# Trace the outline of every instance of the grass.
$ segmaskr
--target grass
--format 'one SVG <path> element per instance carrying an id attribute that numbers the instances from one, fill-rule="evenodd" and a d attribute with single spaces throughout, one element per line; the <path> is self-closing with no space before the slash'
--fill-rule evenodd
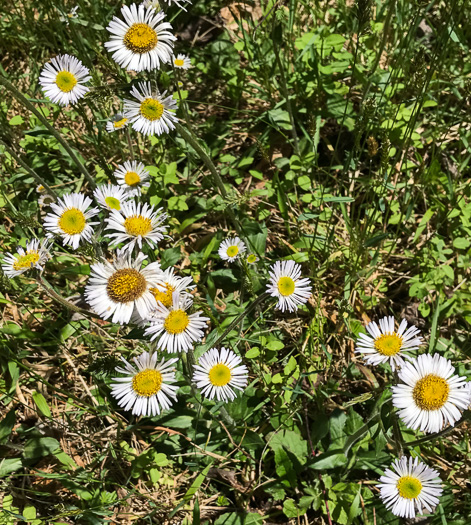
<path id="1" fill-rule="evenodd" d="M 25 96 L 36 113 L 11 89 L 2 88 L 0 147 L 2 168 L 0 237 L 4 252 L 11 252 L 34 236 L 43 237 L 42 223 L 49 208 L 38 206 L 37 175 L 59 195 L 73 191 L 91 194 L 93 184 L 111 180 L 116 166 L 133 156 L 149 167 L 152 183 L 143 200 L 167 210 L 170 236 L 146 254 L 196 281 L 195 306 L 210 318 L 205 340 L 194 348 L 196 360 L 216 343 L 236 350 L 250 370 L 248 388 L 228 405 L 204 400 L 187 381 L 192 359 L 182 356 L 177 366 L 178 403 L 157 418 L 138 418 L 119 408 L 109 391 L 121 354 L 129 360 L 150 346 L 141 329 L 113 324 L 90 316 L 83 294 L 91 266 L 101 253 L 110 258 L 109 241 L 102 235 L 75 251 L 56 242 L 41 285 L 37 271 L 12 279 L 2 276 L 0 340 L 0 492 L 3 496 L 0 524 L 136 523 L 241 525 L 272 524 L 409 524 L 384 509 L 375 483 L 401 451 L 417 456 L 439 472 L 445 489 L 439 505 L 425 523 L 464 525 L 469 522 L 469 412 L 454 428 L 432 437 L 406 428 L 397 417 L 389 396 L 396 379 L 388 366 L 371 367 L 354 354 L 355 341 L 367 322 L 391 314 L 419 327 L 426 342 L 420 352 L 438 352 L 452 361 L 459 376 L 469 375 L 471 300 L 469 279 L 471 220 L 469 164 L 471 156 L 469 41 L 471 9 L 466 1 L 308 1 L 225 3 L 203 0 L 181 11 L 173 5 L 166 11 L 179 39 L 175 49 L 191 56 L 193 69 L 180 72 L 167 67 L 148 73 L 128 74 L 115 63 L 103 45 L 108 39 L 106 26 L 122 5 L 99 0 L 80 1 L 76 19 L 67 16 L 76 3 L 6 1 L 0 21 L 3 60 L 0 74 Z M 106 132 L 105 126 L 137 78 L 151 80 L 179 98 L 179 129 L 159 138 Z M 66 52 L 78 57 L 92 71 L 91 92 L 75 106 L 62 109 L 44 98 L 37 79 L 43 66 L 54 55 Z M 264 293 L 271 263 L 293 258 L 311 279 L 314 295 L 296 314 L 281 314 Z M 221 240 L 238 233 L 260 260 L 255 265 L 223 263 L 217 253 Z M 73 311 L 57 301 L 53 291 L 77 306 Z"/>

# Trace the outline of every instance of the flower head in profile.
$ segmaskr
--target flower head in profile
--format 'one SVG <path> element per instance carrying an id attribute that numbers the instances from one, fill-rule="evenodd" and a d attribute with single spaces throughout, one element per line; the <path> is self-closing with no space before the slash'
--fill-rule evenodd
<path id="1" fill-rule="evenodd" d="M 286 261 L 278 261 L 270 267 L 269 271 L 270 279 L 267 288 L 267 292 L 273 297 L 278 298 L 277 308 L 283 311 L 293 312 L 297 310 L 299 305 L 306 303 L 312 294 L 310 282 L 309 278 L 301 278 L 301 266 L 293 261 L 290 260 Z"/>
<path id="2" fill-rule="evenodd" d="M 39 82 L 46 96 L 53 102 L 63 106 L 74 104 L 88 92 L 89 88 L 84 85 L 91 77 L 90 77 L 88 68 L 84 67 L 81 61 L 74 57 L 66 54 L 57 56 L 44 66 L 39 77 Z"/>
<path id="3" fill-rule="evenodd" d="M 422 515 L 425 510 L 431 513 L 438 504 L 442 493 L 441 482 L 437 471 L 429 467 L 418 459 L 404 457 L 397 459 L 392 463 L 392 469 L 387 469 L 381 477 L 378 486 L 380 490 L 380 496 L 387 509 L 397 516 L 404 518 L 414 518 L 417 512 Z"/>
<path id="4" fill-rule="evenodd" d="M 123 165 L 119 165 L 114 174 L 119 185 L 126 189 L 130 197 L 131 196 L 140 196 L 142 188 L 150 186 L 149 178 L 150 174 L 142 162 L 134 161 L 126 161 Z"/>
<path id="5" fill-rule="evenodd" d="M 125 324 L 129 323 L 134 312 L 143 318 L 147 318 L 150 312 L 155 305 L 155 299 L 149 289 L 156 287 L 157 279 L 161 272 L 159 262 L 153 262 L 142 268 L 143 261 L 148 257 L 140 252 L 134 259 L 131 252 L 118 251 L 115 259 L 111 262 L 104 260 L 91 266 L 91 272 L 88 284 L 85 289 L 85 296 L 92 309 L 105 320 L 111 317 L 113 323 Z"/>
<path id="6" fill-rule="evenodd" d="M 460 377 L 454 374 L 455 369 L 451 362 L 438 354 L 423 354 L 403 365 L 399 373 L 399 377 L 404 383 L 392 387 L 393 395 L 392 400 L 395 407 L 399 409 L 398 414 L 406 426 L 412 429 L 418 429 L 426 433 L 433 433 L 441 431 L 447 424 L 454 425 L 461 417 L 461 411 L 467 409 L 470 402 L 470 392 L 465 377 Z"/>
<path id="7" fill-rule="evenodd" d="M 34 239 L 26 243 L 26 250 L 18 245 L 16 254 L 6 253 L 2 262 L 2 267 L 3 271 L 7 277 L 12 278 L 20 275 L 32 268 L 35 268 L 42 271 L 45 263 L 50 257 L 50 240 L 42 240 Z"/>
<path id="8" fill-rule="evenodd" d="M 107 122 L 106 126 L 106 130 L 110 133 L 123 129 L 129 124 L 129 119 L 125 117 L 121 114 L 117 114 L 114 118 Z"/>
<path id="9" fill-rule="evenodd" d="M 356 353 L 362 354 L 368 364 L 376 365 L 389 362 L 393 371 L 404 364 L 404 357 L 409 358 L 404 352 L 417 350 L 422 343 L 422 337 L 419 336 L 420 330 L 414 326 L 410 326 L 406 331 L 407 321 L 403 318 L 397 331 L 395 329 L 395 321 L 393 316 L 379 319 L 379 327 L 374 321 L 367 324 L 366 329 L 369 334 L 360 333 L 357 342 Z"/>
<path id="10" fill-rule="evenodd" d="M 215 398 L 219 401 L 233 401 L 236 397 L 236 393 L 234 389 L 241 391 L 247 386 L 248 372 L 246 366 L 241 364 L 242 359 L 230 350 L 222 347 L 220 351 L 215 348 L 208 351 L 200 357 L 199 364 L 194 366 L 194 371 L 193 380 L 198 388 L 202 389 L 202 395 L 211 399 Z"/>
<path id="11" fill-rule="evenodd" d="M 192 67 L 191 65 L 191 61 L 189 57 L 183 54 L 178 54 L 176 57 L 172 55 L 173 64 L 175 68 L 182 69 L 186 70 Z"/>
<path id="12" fill-rule="evenodd" d="M 245 244 L 238 236 L 233 238 L 228 238 L 221 242 L 220 247 L 219 245 L 218 253 L 221 259 L 229 262 L 233 262 L 246 252 L 246 248 Z"/>
<path id="13" fill-rule="evenodd" d="M 50 205 L 53 211 L 47 214 L 44 221 L 44 227 L 47 232 L 46 237 L 51 238 L 55 235 L 61 235 L 64 245 L 69 245 L 76 251 L 81 241 L 90 242 L 93 234 L 93 225 L 99 224 L 95 222 L 89 222 L 89 219 L 99 213 L 99 208 L 88 209 L 92 201 L 90 198 L 78 193 L 70 193 L 59 198 L 57 203 L 51 203 Z"/>
<path id="14" fill-rule="evenodd" d="M 137 89 L 134 85 L 131 91 L 131 95 L 135 97 L 137 101 L 126 99 L 124 101 L 124 111 L 125 115 L 130 121 L 134 130 L 142 133 L 146 135 L 160 135 L 164 133 L 168 133 L 175 128 L 174 123 L 179 121 L 174 112 L 177 108 L 177 104 L 172 96 L 166 96 L 167 90 L 161 94 L 158 90 L 153 90 L 150 82 L 140 82 Z"/>
<path id="15" fill-rule="evenodd" d="M 190 314 L 187 313 L 193 302 L 190 296 L 181 296 L 178 292 L 174 292 L 172 299 L 173 302 L 170 308 L 165 307 L 161 302 L 158 302 L 148 319 L 152 324 L 145 330 L 145 335 L 150 337 L 152 341 L 158 338 L 157 347 L 170 353 L 177 352 L 186 352 L 193 347 L 194 343 L 201 341 L 204 335 L 204 329 L 209 318 L 203 317 L 200 311 Z"/>
<path id="16" fill-rule="evenodd" d="M 113 378 L 112 394 L 118 401 L 118 405 L 127 411 L 132 409 L 132 414 L 139 416 L 157 416 L 164 410 L 169 409 L 175 400 L 178 387 L 173 385 L 175 381 L 175 371 L 174 364 L 179 360 L 175 358 L 167 361 L 163 358 L 160 362 L 157 361 L 158 357 L 156 353 L 143 352 L 140 356 L 133 359 L 135 367 L 121 356 L 125 368 L 117 367 L 116 371 L 125 376 Z"/>
<path id="17" fill-rule="evenodd" d="M 164 238 L 168 226 L 161 224 L 167 219 L 167 214 L 162 212 L 162 208 L 155 210 L 153 206 L 132 201 L 123 203 L 120 211 L 113 209 L 108 219 L 106 219 L 107 225 L 105 232 L 116 231 L 117 233 L 106 234 L 116 243 L 126 243 L 123 249 L 132 251 L 136 245 L 142 250 L 143 240 L 152 247 Z"/>
<path id="18" fill-rule="evenodd" d="M 124 21 L 114 16 L 107 29 L 111 34 L 111 40 L 104 45 L 108 50 L 113 53 L 112 57 L 121 67 L 138 72 L 145 71 L 151 71 L 170 61 L 173 53 L 173 43 L 177 38 L 169 31 L 173 28 L 170 23 L 164 21 L 166 14 L 162 11 L 158 11 L 152 7 L 147 7 L 143 5 L 132 4 L 128 6 L 124 5 L 120 10 Z"/>
<path id="19" fill-rule="evenodd" d="M 120 210 L 124 203 L 128 201 L 130 194 L 122 187 L 109 184 L 105 184 L 97 188 L 93 193 L 94 196 L 100 207 L 109 211 L 112 210 Z"/>

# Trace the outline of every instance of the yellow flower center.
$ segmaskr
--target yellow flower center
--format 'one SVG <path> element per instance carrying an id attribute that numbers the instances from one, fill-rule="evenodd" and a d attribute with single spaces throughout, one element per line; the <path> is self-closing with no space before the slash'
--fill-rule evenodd
<path id="1" fill-rule="evenodd" d="M 172 295 L 175 288 L 166 283 L 165 286 L 167 290 L 163 292 L 156 288 L 150 288 L 150 291 L 154 296 L 157 302 L 161 302 L 165 307 L 169 308 L 172 306 L 173 300 Z"/>
<path id="2" fill-rule="evenodd" d="M 72 235 L 78 234 L 82 233 L 85 228 L 86 224 L 86 219 L 84 213 L 80 210 L 76 208 L 71 208 L 63 212 L 58 222 L 58 226 L 65 234 Z"/>
<path id="3" fill-rule="evenodd" d="M 148 397 L 155 395 L 156 393 L 160 391 L 163 382 L 163 378 L 161 372 L 157 370 L 151 369 L 145 369 L 134 376 L 132 382 L 132 388 L 139 396 Z"/>
<path id="4" fill-rule="evenodd" d="M 16 260 L 13 264 L 13 269 L 18 271 L 19 270 L 31 268 L 33 266 L 39 261 L 40 256 L 37 251 L 28 251 L 24 256 L 16 255 Z"/>
<path id="5" fill-rule="evenodd" d="M 124 179 L 126 184 L 130 186 L 135 186 L 140 183 L 141 179 L 139 175 L 135 172 L 130 171 L 125 174 Z"/>
<path id="6" fill-rule="evenodd" d="M 254 254 L 250 254 L 247 258 L 247 262 L 253 264 L 251 263 L 255 263 L 257 260 L 257 256 Z"/>
<path id="7" fill-rule="evenodd" d="M 374 344 L 376 350 L 381 354 L 387 356 L 391 356 L 397 354 L 401 350 L 403 338 L 398 335 L 394 332 L 393 334 L 389 333 L 383 334 L 379 337 L 375 339 Z"/>
<path id="8" fill-rule="evenodd" d="M 209 374 L 209 379 L 213 386 L 223 386 L 229 383 L 231 379 L 231 371 L 229 367 L 222 363 L 218 363 L 220 364 L 215 365 L 210 369 Z"/>
<path id="9" fill-rule="evenodd" d="M 402 476 L 397 482 L 397 488 L 400 496 L 407 499 L 415 499 L 419 495 L 422 490 L 422 484 L 419 479 L 409 476 Z"/>
<path id="10" fill-rule="evenodd" d="M 117 121 L 113 122 L 113 125 L 115 129 L 118 129 L 124 126 L 128 120 L 128 118 L 123 118 Z"/>
<path id="11" fill-rule="evenodd" d="M 144 294 L 147 284 L 145 277 L 141 273 L 134 269 L 119 269 L 109 278 L 107 286 L 107 294 L 114 302 L 127 303 L 136 300 Z"/>
<path id="12" fill-rule="evenodd" d="M 126 47 L 134 53 L 143 54 L 148 52 L 155 48 L 158 42 L 157 32 L 148 25 L 144 23 L 135 23 L 129 28 L 124 37 L 124 43 Z"/>
<path id="13" fill-rule="evenodd" d="M 281 277 L 278 281 L 277 285 L 279 291 L 282 296 L 287 296 L 292 295 L 295 289 L 295 283 L 291 277 Z"/>
<path id="14" fill-rule="evenodd" d="M 238 246 L 230 246 L 227 248 L 227 252 L 226 252 L 228 257 L 234 257 L 238 254 L 239 250 Z"/>
<path id="15" fill-rule="evenodd" d="M 109 196 L 105 198 L 105 202 L 110 209 L 120 210 L 121 208 L 120 201 L 113 197 Z"/>
<path id="16" fill-rule="evenodd" d="M 143 117 L 148 120 L 151 121 L 159 120 L 162 116 L 164 111 L 164 107 L 162 103 L 157 100 L 153 98 L 146 98 L 140 105 L 140 112 Z"/>
<path id="17" fill-rule="evenodd" d="M 417 382 L 413 391 L 413 398 L 418 407 L 424 410 L 436 410 L 441 408 L 446 402 L 448 398 L 450 388 L 446 380 L 434 374 L 428 374 Z"/>
<path id="18" fill-rule="evenodd" d="M 184 65 L 184 60 L 182 59 L 178 59 L 178 58 L 174 60 L 174 64 L 179 67 L 185 66 Z"/>
<path id="19" fill-rule="evenodd" d="M 178 309 L 171 312 L 170 313 L 165 320 L 164 325 L 165 330 L 169 333 L 174 334 L 180 334 L 186 329 L 189 324 L 189 318 L 185 311 Z"/>
<path id="20" fill-rule="evenodd" d="M 67 71 L 62 71 L 57 74 L 55 82 L 59 89 L 63 92 L 67 93 L 73 90 L 73 89 L 77 83 L 77 78 L 71 73 Z"/>
<path id="21" fill-rule="evenodd" d="M 152 224 L 150 219 L 141 215 L 136 216 L 132 216 L 127 218 L 124 223 L 124 226 L 128 234 L 134 236 L 144 236 L 152 231 Z"/>

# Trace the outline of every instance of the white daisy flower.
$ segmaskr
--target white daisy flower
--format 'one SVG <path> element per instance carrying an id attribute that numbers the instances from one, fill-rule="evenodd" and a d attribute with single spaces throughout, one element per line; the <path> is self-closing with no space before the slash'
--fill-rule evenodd
<path id="1" fill-rule="evenodd" d="M 174 273 L 175 269 L 171 267 L 163 272 L 158 279 L 156 288 L 152 288 L 151 291 L 157 302 L 161 302 L 166 308 L 171 308 L 173 303 L 173 293 L 177 291 L 183 300 L 189 293 L 190 291 L 196 287 L 191 276 L 185 277 L 176 276 Z"/>
<path id="2" fill-rule="evenodd" d="M 119 165 L 117 169 L 115 170 L 114 175 L 117 180 L 118 184 L 126 189 L 130 196 L 140 196 L 142 188 L 150 186 L 149 178 L 150 174 L 142 162 L 134 161 L 126 161 L 123 165 Z"/>
<path id="3" fill-rule="evenodd" d="M 438 472 L 416 458 L 404 457 L 396 459 L 392 465 L 393 470 L 387 468 L 378 485 L 380 489 L 380 496 L 387 509 L 391 510 L 394 515 L 405 518 L 414 518 L 417 510 L 422 516 L 424 509 L 431 513 L 438 504 L 443 490 Z"/>
<path id="4" fill-rule="evenodd" d="M 215 348 L 211 349 L 201 356 L 199 360 L 199 364 L 194 366 L 194 370 L 193 380 L 198 388 L 202 389 L 202 395 L 212 400 L 215 396 L 218 401 L 231 401 L 236 398 L 236 394 L 233 389 L 243 391 L 247 384 L 248 374 L 248 370 L 245 365 L 241 365 L 242 359 L 230 350 L 222 347 L 220 351 Z"/>
<path id="5" fill-rule="evenodd" d="M 249 254 L 246 259 L 247 263 L 250 264 L 254 264 L 259 261 L 259 257 L 257 255 L 253 254 Z"/>
<path id="6" fill-rule="evenodd" d="M 164 238 L 168 225 L 161 226 L 161 223 L 167 219 L 168 215 L 161 212 L 163 208 L 158 208 L 156 211 L 153 206 L 149 206 L 147 203 L 143 204 L 132 201 L 123 203 L 120 211 L 112 210 L 109 218 L 105 221 L 108 225 L 105 230 L 106 232 L 118 230 L 118 233 L 107 233 L 108 237 L 114 240 L 116 244 L 123 242 L 128 242 L 122 249 L 132 251 L 136 244 L 141 250 L 143 239 L 151 248 Z"/>
<path id="7" fill-rule="evenodd" d="M 40 75 L 39 81 L 47 98 L 53 102 L 63 106 L 70 104 L 74 104 L 88 92 L 89 88 L 83 85 L 86 82 L 91 78 L 88 68 L 84 67 L 81 61 L 74 57 L 66 54 L 57 56 L 44 66 Z"/>
<path id="8" fill-rule="evenodd" d="M 18 276 L 32 268 L 36 268 L 42 271 L 44 263 L 51 257 L 50 252 L 50 241 L 44 239 L 40 241 L 37 239 L 33 239 L 27 243 L 25 249 L 19 246 L 17 248 L 17 254 L 6 253 L 2 262 L 2 267 L 3 271 L 7 277 L 12 278 Z"/>
<path id="9" fill-rule="evenodd" d="M 204 329 L 209 318 L 202 317 L 200 311 L 189 315 L 187 311 L 192 305 L 193 302 L 191 296 L 182 296 L 177 292 L 173 292 L 173 303 L 170 309 L 166 308 L 162 303 L 158 302 L 148 319 L 152 325 L 146 329 L 144 335 L 150 336 L 151 342 L 160 336 L 157 347 L 170 353 L 177 352 L 186 352 L 192 347 L 194 343 L 201 341 L 204 335 Z"/>
<path id="10" fill-rule="evenodd" d="M 129 119 L 120 114 L 116 114 L 114 118 L 107 122 L 106 127 L 106 129 L 109 133 L 114 132 L 125 127 L 129 124 Z"/>
<path id="11" fill-rule="evenodd" d="M 461 418 L 461 410 L 466 410 L 470 402 L 470 391 L 466 386 L 466 378 L 453 375 L 455 370 L 451 362 L 438 354 L 424 354 L 404 364 L 399 373 L 399 378 L 406 384 L 400 384 L 392 387 L 393 394 L 392 399 L 394 406 L 399 409 L 398 415 L 409 428 L 418 429 L 426 433 L 433 433 L 441 431 L 448 423 L 452 426 Z"/>
<path id="12" fill-rule="evenodd" d="M 174 66 L 177 68 L 184 69 L 186 70 L 192 67 L 191 65 L 191 61 L 189 57 L 183 54 L 178 54 L 177 57 L 173 56 L 172 58 Z"/>
<path id="13" fill-rule="evenodd" d="M 43 194 L 39 196 L 38 203 L 41 209 L 44 206 L 48 206 L 52 203 L 55 202 L 55 197 L 51 195 L 47 194 Z"/>
<path id="14" fill-rule="evenodd" d="M 395 328 L 395 321 L 393 316 L 379 319 L 379 328 L 375 321 L 369 323 L 366 328 L 370 335 L 361 333 L 356 343 L 357 345 L 355 352 L 363 354 L 367 363 L 377 366 L 376 365 L 389 362 L 393 372 L 396 367 L 400 367 L 404 365 L 404 361 L 403 357 L 410 359 L 410 357 L 402 352 L 417 350 L 422 343 L 422 337 L 417 335 L 421 332 L 414 326 L 410 326 L 406 332 L 407 325 L 407 321 L 403 319 L 396 333 Z"/>
<path id="15" fill-rule="evenodd" d="M 224 260 L 230 262 L 234 261 L 246 251 L 246 247 L 244 242 L 238 237 L 229 238 L 221 242 L 218 252 L 219 256 Z"/>
<path id="16" fill-rule="evenodd" d="M 160 135 L 164 133 L 168 133 L 175 128 L 173 123 L 179 121 L 174 112 L 178 106 L 172 96 L 165 97 L 167 90 L 161 94 L 158 90 L 153 91 L 150 82 L 140 82 L 138 90 L 134 85 L 130 93 L 139 101 L 124 99 L 124 112 L 126 117 L 130 119 L 133 129 L 146 135 Z"/>
<path id="17" fill-rule="evenodd" d="M 158 11 L 162 11 L 160 4 L 158 0 L 145 0 L 140 4 L 147 8 L 150 7 L 151 7 Z"/>
<path id="18" fill-rule="evenodd" d="M 298 309 L 298 305 L 306 303 L 312 294 L 310 282 L 309 278 L 301 278 L 301 266 L 293 261 L 290 260 L 286 261 L 278 261 L 269 268 L 270 281 L 267 287 L 267 292 L 273 297 L 278 298 L 277 308 L 283 312 L 286 310 L 290 312 L 294 312 Z"/>
<path id="19" fill-rule="evenodd" d="M 121 67 L 138 72 L 146 70 L 151 71 L 156 68 L 160 68 L 161 63 L 169 63 L 173 52 L 173 42 L 177 39 L 169 30 L 173 29 L 170 23 L 164 21 L 166 14 L 162 11 L 158 11 L 152 7 L 146 7 L 142 5 L 132 4 L 121 8 L 121 13 L 125 22 L 114 16 L 107 29 L 111 34 L 111 40 L 104 45 L 112 53 L 112 57 Z"/>
<path id="20" fill-rule="evenodd" d="M 97 188 L 93 193 L 96 200 L 103 209 L 110 210 L 121 210 L 123 204 L 127 202 L 130 196 L 128 192 L 122 187 L 110 184 L 106 184 Z"/>
<path id="21" fill-rule="evenodd" d="M 36 191 L 41 194 L 44 194 L 46 192 L 46 188 L 42 185 L 38 185 L 36 188 Z"/>
<path id="22" fill-rule="evenodd" d="M 157 354 L 143 352 L 140 356 L 133 359 L 136 366 L 134 366 L 121 357 L 125 364 L 125 368 L 117 367 L 116 371 L 126 376 L 112 379 L 117 382 L 111 384 L 112 389 L 111 393 L 118 401 L 118 405 L 126 410 L 132 410 L 132 415 L 143 416 L 158 416 L 162 411 L 170 408 L 173 403 L 177 399 L 176 394 L 178 387 L 171 384 L 175 382 L 175 369 L 173 365 L 177 362 L 179 358 L 174 358 L 167 361 L 163 359 L 157 363 Z"/>
<path id="23" fill-rule="evenodd" d="M 89 219 L 99 213 L 99 208 L 88 209 L 92 201 L 90 198 L 78 193 L 70 193 L 58 198 L 58 202 L 49 204 L 53 211 L 47 214 L 44 221 L 44 227 L 47 231 L 46 237 L 51 238 L 56 234 L 63 238 L 63 244 L 72 246 L 74 250 L 78 248 L 79 244 L 83 240 L 90 243 L 93 232 L 93 225 L 100 224 L 96 222 L 88 222 Z"/>
<path id="24" fill-rule="evenodd" d="M 91 266 L 91 272 L 88 284 L 85 289 L 85 296 L 92 309 L 105 320 L 112 316 L 112 323 L 128 324 L 135 311 L 143 318 L 147 318 L 151 310 L 155 305 L 155 299 L 149 289 L 156 287 L 157 279 L 161 274 L 160 264 L 156 262 L 148 264 L 145 268 L 141 268 L 143 261 L 148 257 L 140 252 L 134 260 L 130 252 L 125 253 L 118 251 L 115 259 L 111 263 L 105 260 Z"/>

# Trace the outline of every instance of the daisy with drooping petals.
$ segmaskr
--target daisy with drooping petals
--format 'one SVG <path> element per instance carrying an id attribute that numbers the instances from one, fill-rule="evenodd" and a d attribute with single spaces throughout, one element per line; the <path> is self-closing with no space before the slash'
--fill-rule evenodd
<path id="1" fill-rule="evenodd" d="M 157 354 L 143 352 L 140 356 L 133 359 L 136 366 L 134 366 L 121 357 L 125 364 L 125 368 L 117 367 L 116 371 L 127 376 L 114 378 L 111 393 L 118 401 L 118 405 L 126 410 L 132 410 L 132 415 L 143 416 L 155 416 L 160 414 L 162 410 L 169 409 L 175 400 L 178 387 L 171 384 L 175 382 L 175 369 L 173 365 L 177 362 L 179 358 L 174 358 L 167 361 L 163 359 L 157 363 Z"/>
<path id="2" fill-rule="evenodd" d="M 90 77 L 88 68 L 84 67 L 81 61 L 74 57 L 66 54 L 57 56 L 44 66 L 39 78 L 39 82 L 46 96 L 53 102 L 63 106 L 70 104 L 74 104 L 88 92 L 89 88 L 83 85 Z"/>
<path id="3" fill-rule="evenodd" d="M 177 352 L 186 352 L 192 347 L 194 343 L 201 341 L 204 335 L 204 329 L 209 318 L 202 317 L 200 311 L 189 315 L 187 311 L 192 305 L 193 302 L 191 296 L 181 296 L 178 292 L 174 292 L 172 297 L 173 303 L 171 309 L 167 308 L 160 302 L 157 303 L 148 319 L 152 325 L 146 329 L 144 335 L 150 336 L 151 341 L 160 336 L 157 347 L 170 353 Z"/>
<path id="4" fill-rule="evenodd" d="M 192 67 L 191 65 L 191 61 L 189 57 L 183 54 L 178 54 L 177 57 L 173 56 L 172 58 L 174 67 L 186 70 Z"/>
<path id="5" fill-rule="evenodd" d="M 417 335 L 421 332 L 414 326 L 410 326 L 406 332 L 407 325 L 407 321 L 403 319 L 396 333 L 395 328 L 395 321 L 393 316 L 379 319 L 379 328 L 375 321 L 369 323 L 366 328 L 370 335 L 360 333 L 355 352 L 363 354 L 367 363 L 376 365 L 388 362 L 393 370 L 404 365 L 404 361 L 403 357 L 410 358 L 409 356 L 404 354 L 403 351 L 412 351 L 417 350 L 422 343 L 422 337 Z"/>
<path id="6" fill-rule="evenodd" d="M 120 114 L 117 114 L 114 118 L 107 122 L 106 127 L 106 129 L 109 133 L 117 131 L 117 130 L 125 128 L 129 123 L 129 119 Z"/>
<path id="7" fill-rule="evenodd" d="M 98 224 L 97 222 L 88 222 L 89 219 L 99 213 L 99 208 L 88 209 L 92 201 L 90 198 L 78 193 L 70 193 L 59 198 L 57 203 L 51 203 L 50 205 L 53 211 L 47 214 L 44 221 L 44 227 L 47 231 L 46 237 L 52 238 L 54 234 L 60 235 L 63 239 L 63 244 L 72 246 L 74 250 L 78 248 L 79 244 L 83 240 L 90 243 L 93 232 L 92 226 Z"/>
<path id="8" fill-rule="evenodd" d="M 157 304 L 159 301 L 167 308 L 171 308 L 173 304 L 173 292 L 177 292 L 180 294 L 181 300 L 188 296 L 191 301 L 190 291 L 195 288 L 196 284 L 192 284 L 193 280 L 192 277 L 179 277 L 174 274 L 174 268 L 170 267 L 161 273 L 157 281 L 157 287 L 149 289 L 154 296 Z M 130 320 L 142 327 L 146 325 L 148 320 L 142 319 L 140 316 L 136 315 Z"/>
<path id="9" fill-rule="evenodd" d="M 161 302 L 166 308 L 171 308 L 173 303 L 173 293 L 178 292 L 182 300 L 183 299 L 190 294 L 188 293 L 197 286 L 193 284 L 193 279 L 191 276 L 185 277 L 180 277 L 174 274 L 175 269 L 172 267 L 168 268 L 162 273 L 157 281 L 157 288 L 150 289 L 157 302 Z"/>
<path id="10" fill-rule="evenodd" d="M 230 350 L 222 347 L 220 351 L 215 348 L 208 351 L 200 357 L 199 364 L 194 366 L 194 370 L 193 381 L 196 382 L 196 386 L 202 390 L 202 395 L 212 400 L 215 396 L 218 401 L 231 401 L 236 398 L 236 394 L 233 389 L 242 391 L 247 385 L 248 371 L 245 365 L 241 365 L 242 359 Z"/>
<path id="11" fill-rule="evenodd" d="M 270 281 L 267 287 L 267 292 L 273 297 L 278 298 L 277 308 L 283 311 L 293 312 L 297 310 L 299 305 L 307 302 L 312 293 L 309 278 L 301 278 L 301 266 L 293 261 L 290 260 L 286 261 L 278 261 L 269 268 Z"/>
<path id="12" fill-rule="evenodd" d="M 42 271 L 44 263 L 51 257 L 50 252 L 50 240 L 44 240 L 33 239 L 27 243 L 25 249 L 19 246 L 17 248 L 17 254 L 7 253 L 2 262 L 2 268 L 4 273 L 10 278 L 18 276 L 32 268 L 36 268 Z"/>
<path id="13" fill-rule="evenodd" d="M 108 225 L 105 231 L 117 231 L 118 233 L 108 233 L 108 237 L 114 240 L 116 244 L 123 242 L 127 242 L 123 249 L 131 251 L 137 245 L 141 250 L 143 240 L 152 247 L 164 238 L 168 226 L 161 226 L 161 223 L 169 216 L 165 213 L 161 213 L 162 208 L 155 209 L 146 203 L 144 205 L 133 201 L 122 204 L 121 211 L 112 210 L 110 216 L 106 221 Z"/>
<path id="14" fill-rule="evenodd" d="M 140 4 L 147 8 L 150 7 L 151 7 L 158 11 L 162 11 L 160 4 L 158 0 L 145 0 Z"/>
<path id="15" fill-rule="evenodd" d="M 218 252 L 219 256 L 224 260 L 230 262 L 234 261 L 246 251 L 246 247 L 244 242 L 238 237 L 229 238 L 221 242 Z"/>
<path id="16" fill-rule="evenodd" d="M 439 473 L 422 462 L 418 458 L 404 457 L 396 459 L 392 465 L 393 470 L 387 469 L 381 478 L 377 486 L 381 489 L 380 496 L 387 509 L 391 510 L 394 515 L 405 518 L 414 518 L 416 514 L 416 507 L 419 514 L 423 514 L 424 509 L 431 513 L 438 504 L 442 491 Z"/>
<path id="17" fill-rule="evenodd" d="M 139 82 L 139 89 L 133 86 L 131 93 L 138 101 L 124 99 L 124 108 L 125 116 L 130 119 L 133 129 L 146 135 L 150 135 L 168 133 L 175 128 L 174 123 L 179 121 L 174 112 L 178 106 L 172 96 L 166 96 L 167 90 L 161 94 L 158 90 L 153 90 L 150 82 Z"/>
<path id="18" fill-rule="evenodd" d="M 114 16 L 107 29 L 111 34 L 111 40 L 104 45 L 112 53 L 112 57 L 121 67 L 138 72 L 146 70 L 150 71 L 160 67 L 161 63 L 169 63 L 173 52 L 173 42 L 177 39 L 169 30 L 173 29 L 170 23 L 164 21 L 166 14 L 162 11 L 158 11 L 152 7 L 146 7 L 142 5 L 133 4 L 121 7 L 121 13 L 125 20 L 125 22 Z"/>
<path id="19" fill-rule="evenodd" d="M 149 178 L 150 174 L 142 162 L 134 161 L 126 161 L 123 165 L 119 165 L 114 174 L 117 180 L 118 184 L 126 189 L 130 196 L 140 196 L 142 188 L 150 186 Z"/>
<path id="20" fill-rule="evenodd" d="M 148 257 L 140 252 L 134 260 L 130 252 L 124 253 L 118 250 L 117 255 L 113 262 L 103 261 L 92 265 L 89 281 L 85 289 L 85 296 L 92 309 L 103 319 L 107 319 L 112 316 L 112 323 L 127 324 L 135 311 L 143 318 L 147 318 L 151 310 L 155 305 L 155 300 L 150 290 L 156 286 L 161 271 L 159 262 L 152 262 L 142 269 L 142 262 Z"/>
<path id="21" fill-rule="evenodd" d="M 254 264 L 259 261 L 259 259 L 257 255 L 253 254 L 249 254 L 246 259 L 247 263 L 250 264 Z"/>
<path id="22" fill-rule="evenodd" d="M 105 184 L 97 188 L 93 193 L 94 197 L 101 207 L 107 210 L 120 210 L 124 203 L 127 202 L 130 196 L 128 192 L 122 187 L 109 184 Z"/>
<path id="23" fill-rule="evenodd" d="M 424 354 L 404 364 L 399 372 L 399 378 L 406 384 L 399 384 L 392 387 L 393 394 L 392 398 L 393 404 L 396 408 L 400 409 L 398 414 L 406 426 L 413 429 L 418 429 L 426 433 L 435 433 L 443 429 L 449 423 L 452 427 L 461 417 L 461 410 L 466 410 L 470 402 L 470 391 L 467 387 L 466 377 L 453 376 L 455 369 L 451 362 L 438 354 Z"/>

